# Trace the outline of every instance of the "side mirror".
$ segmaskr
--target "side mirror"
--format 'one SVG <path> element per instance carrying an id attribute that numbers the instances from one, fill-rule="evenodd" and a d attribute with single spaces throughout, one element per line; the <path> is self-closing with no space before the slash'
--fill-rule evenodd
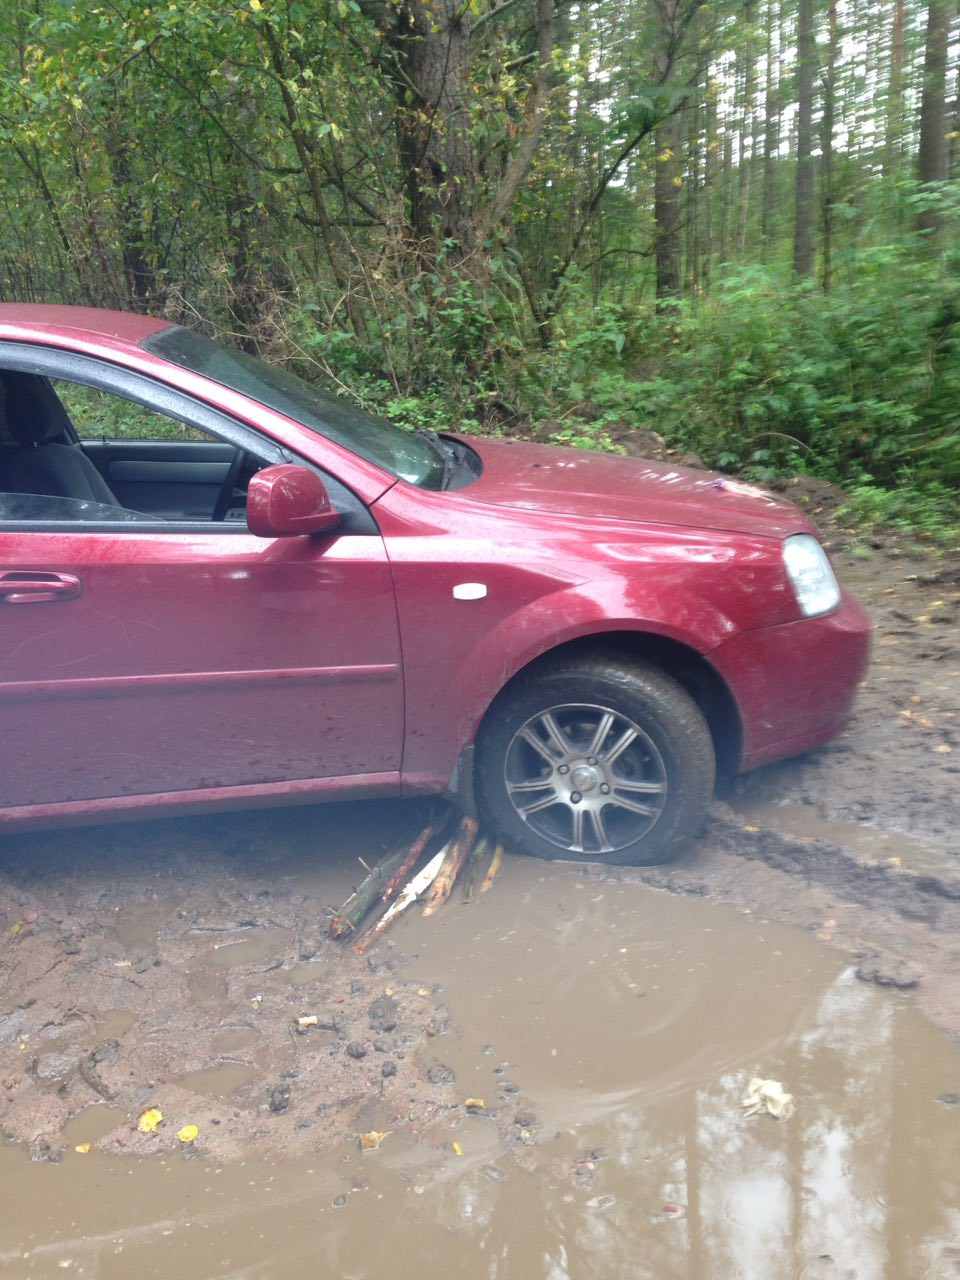
<path id="1" fill-rule="evenodd" d="M 323 480 L 309 468 L 293 464 L 277 464 L 256 473 L 249 482 L 247 493 L 247 525 L 254 535 L 268 538 L 326 532 L 335 528 L 340 523 L 340 515 L 331 505 Z"/>

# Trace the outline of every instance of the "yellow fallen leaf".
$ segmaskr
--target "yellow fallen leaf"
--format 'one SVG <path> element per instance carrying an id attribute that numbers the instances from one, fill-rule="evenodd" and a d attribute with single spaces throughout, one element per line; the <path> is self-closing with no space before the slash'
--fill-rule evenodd
<path id="1" fill-rule="evenodd" d="M 178 1131 L 176 1136 L 181 1143 L 188 1144 L 193 1142 L 199 1135 L 199 1128 L 195 1125 L 189 1124 L 184 1126 Z"/>
<path id="2" fill-rule="evenodd" d="M 155 1133 L 159 1125 L 163 1120 L 162 1112 L 157 1108 L 150 1108 L 141 1115 L 138 1122 L 138 1131 L 142 1133 Z"/>
<path id="3" fill-rule="evenodd" d="M 361 1150 L 373 1150 L 378 1149 L 382 1142 L 392 1131 L 370 1131 L 360 1135 L 360 1144 Z"/>
<path id="4" fill-rule="evenodd" d="M 485 1101 L 481 1098 L 470 1097 L 465 1100 L 465 1107 L 468 1112 L 476 1112 L 485 1110 Z"/>
<path id="5" fill-rule="evenodd" d="M 452 1147 L 455 1155 L 459 1156 L 463 1156 L 463 1150 L 461 1146 L 458 1142 L 453 1142 Z"/>
<path id="6" fill-rule="evenodd" d="M 19 921 L 11 926 L 10 932 L 15 935 L 17 934 L 22 930 L 23 926 L 22 922 Z"/>
<path id="7" fill-rule="evenodd" d="M 86 1143 L 79 1144 L 75 1146 L 75 1153 L 83 1155 L 89 1153 L 92 1147 L 92 1142 L 84 1142 Z"/>

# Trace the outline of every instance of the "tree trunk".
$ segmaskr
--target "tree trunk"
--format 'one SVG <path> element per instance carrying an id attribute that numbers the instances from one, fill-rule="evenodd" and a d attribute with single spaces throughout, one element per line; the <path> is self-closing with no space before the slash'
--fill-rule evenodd
<path id="1" fill-rule="evenodd" d="M 890 38 L 890 63 L 886 110 L 886 132 L 884 150 L 884 171 L 886 176 L 895 176 L 899 171 L 902 155 L 905 126 L 904 75 L 905 43 L 905 0 L 893 0 L 892 28 Z"/>
<path id="2" fill-rule="evenodd" d="M 654 207 L 656 230 L 656 292 L 658 303 L 679 296 L 681 291 L 681 264 L 680 203 L 682 184 L 679 154 L 682 135 L 678 115 L 673 115 L 663 122 L 656 132 L 656 157 Z"/>
<path id="3" fill-rule="evenodd" d="M 928 9 L 920 118 L 918 176 L 921 184 L 934 184 L 947 181 L 948 147 L 946 135 L 946 80 L 950 23 L 950 9 L 947 0 L 930 0 Z M 935 207 L 922 208 L 918 218 L 918 229 L 935 247 L 938 242 L 943 219 Z"/>
<path id="4" fill-rule="evenodd" d="M 400 68 L 396 83 L 399 154 L 408 198 L 411 230 L 421 254 L 426 246 L 445 248 L 456 262 L 469 254 L 475 243 L 477 229 L 474 206 L 477 178 L 470 134 L 469 81 L 471 45 L 468 8 L 457 0 L 406 0 L 397 7 L 395 47 Z"/>
<path id="5" fill-rule="evenodd" d="M 826 65 L 824 71 L 821 140 L 822 280 L 825 293 L 831 288 L 835 194 L 834 185 L 834 159 L 833 134 L 835 125 L 836 87 L 836 69 L 839 41 L 839 33 L 836 0 L 831 0 L 829 11 L 829 36 Z"/>
<path id="6" fill-rule="evenodd" d="M 739 77 L 742 100 L 739 137 L 737 248 L 738 259 L 742 260 L 746 257 L 749 202 L 754 154 L 754 143 L 756 127 L 755 112 L 756 74 L 753 26 L 755 18 L 755 5 L 749 2 L 744 11 L 747 34 L 741 50 L 742 69 Z"/>
<path id="7" fill-rule="evenodd" d="M 774 40 L 774 32 L 782 29 L 782 22 L 778 25 L 774 19 L 774 7 L 772 0 L 767 9 L 766 20 L 767 33 L 765 85 L 764 91 L 765 111 L 763 142 L 763 181 L 761 235 L 764 259 L 768 261 L 774 236 L 774 217 L 777 205 L 777 172 L 780 135 L 779 79 L 778 72 L 779 42 Z"/>
<path id="8" fill-rule="evenodd" d="M 804 278 L 813 275 L 815 261 L 815 247 L 814 243 L 816 212 L 813 147 L 813 91 L 816 54 L 813 0 L 799 0 L 798 11 L 797 128 L 797 144 L 795 206 L 794 269 L 798 277 Z"/>

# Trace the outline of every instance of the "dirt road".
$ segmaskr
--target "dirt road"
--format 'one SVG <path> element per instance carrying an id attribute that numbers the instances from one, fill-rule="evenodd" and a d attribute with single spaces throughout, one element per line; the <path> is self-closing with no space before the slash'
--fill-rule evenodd
<path id="1" fill-rule="evenodd" d="M 326 937 L 327 917 L 360 876 L 355 857 L 370 859 L 421 829 L 426 806 L 344 806 L 7 838 L 0 853 L 0 1112 L 5 1135 L 45 1160 L 88 1142 L 103 1152 L 141 1154 L 188 1148 L 187 1122 L 201 1131 L 206 1152 L 226 1160 L 252 1150 L 292 1155 L 359 1133 L 421 1132 L 464 1098 L 444 1048 L 451 1018 L 440 983 L 416 978 L 416 924 L 406 925 L 361 959 Z M 650 870 L 584 868 L 583 884 L 646 884 L 678 894 L 706 895 L 735 904 L 741 911 L 813 932 L 825 946 L 856 957 L 860 978 L 906 989 L 939 1026 L 960 1035 L 960 634 L 960 570 L 955 562 L 919 561 L 881 549 L 871 556 L 838 553 L 839 570 L 872 611 L 877 625 L 874 663 L 849 730 L 836 743 L 810 756 L 742 779 L 715 804 L 704 836 L 677 866 Z M 506 1074 L 482 1105 L 514 1153 L 537 1141 L 537 1117 L 526 1114 Z M 164 1122 L 144 1133 L 136 1122 L 162 1098 Z M 460 928 L 466 911 L 455 898 L 438 928 Z"/>

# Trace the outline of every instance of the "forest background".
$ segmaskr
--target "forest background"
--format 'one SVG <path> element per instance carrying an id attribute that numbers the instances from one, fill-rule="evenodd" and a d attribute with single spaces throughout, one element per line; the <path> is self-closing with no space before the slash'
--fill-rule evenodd
<path id="1" fill-rule="evenodd" d="M 762 482 L 805 472 L 846 488 L 848 519 L 862 530 L 893 521 L 945 546 L 960 534 L 960 189 L 960 26 L 956 0 L 213 0 L 7 0 L 1 7 L 0 296 L 23 301 L 48 300 L 157 312 L 288 363 L 406 426 L 525 435 L 599 448 L 621 448 L 634 431 L 656 431 L 671 449 Z"/>

